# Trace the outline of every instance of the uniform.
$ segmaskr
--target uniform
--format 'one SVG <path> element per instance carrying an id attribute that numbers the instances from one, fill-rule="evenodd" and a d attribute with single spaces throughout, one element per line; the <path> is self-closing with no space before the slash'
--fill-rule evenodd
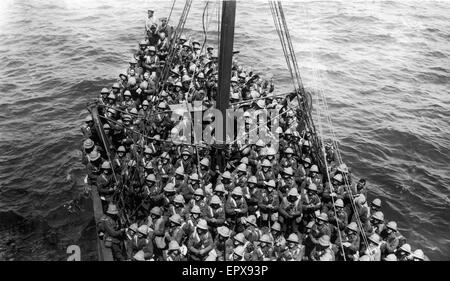
<path id="1" fill-rule="evenodd" d="M 191 260 L 198 261 L 205 261 L 208 256 L 209 252 L 213 249 L 214 245 L 212 237 L 210 233 L 208 232 L 202 235 L 199 235 L 196 230 L 195 232 L 190 235 L 188 243 L 189 256 Z M 193 252 L 192 249 L 194 249 L 198 251 L 203 250 L 208 250 L 206 252 L 202 254 Z"/>
<path id="2" fill-rule="evenodd" d="M 101 219 L 100 224 L 99 231 L 103 233 L 104 235 L 105 246 L 107 246 L 107 241 L 111 243 L 110 248 L 111 248 L 114 260 L 120 261 L 125 260 L 124 252 L 122 247 L 124 233 L 119 227 L 116 221 L 109 216 L 105 214 Z"/>

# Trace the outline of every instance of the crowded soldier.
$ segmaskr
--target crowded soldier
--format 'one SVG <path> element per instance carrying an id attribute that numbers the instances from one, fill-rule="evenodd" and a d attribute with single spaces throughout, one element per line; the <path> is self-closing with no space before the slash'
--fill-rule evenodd
<path id="1" fill-rule="evenodd" d="M 244 114 L 243 131 L 220 155 L 226 159 L 226 165 L 220 166 L 218 149 L 211 143 L 190 141 L 191 136 L 180 136 L 181 131 L 177 125 L 187 122 L 186 116 L 175 117 L 173 106 L 181 104 L 185 109 L 187 101 L 200 101 L 204 113 L 216 103 L 218 66 L 214 47 L 203 48 L 199 41 L 188 39 L 168 25 L 168 18 L 162 18 L 160 23 L 154 18 L 153 11 L 149 9 L 145 29 L 145 39 L 140 42 L 128 68 L 109 89 L 104 87 L 95 99 L 100 123 L 89 114 L 81 130 L 84 137 L 82 144 L 83 162 L 87 170 L 87 184 L 96 187 L 102 203 L 104 215 L 98 225 L 99 235 L 106 247 L 111 248 L 114 260 L 217 261 L 289 261 L 380 260 L 417 261 L 428 260 L 421 249 L 414 250 L 399 233 L 396 222 L 385 220 L 380 199 L 376 198 L 369 205 L 366 179 L 356 180 L 350 169 L 336 157 L 336 148 L 329 144 L 324 145 L 325 158 L 319 152 L 312 133 L 301 119 L 301 108 L 292 108 L 297 93 L 274 96 L 276 90 L 273 84 L 235 62 L 232 71 L 230 98 L 234 109 L 252 109 Z M 250 138 L 255 111 L 266 111 L 270 108 L 278 108 L 280 112 L 277 128 L 278 142 Z M 203 128 L 207 127 L 213 120 L 206 116 L 200 122 Z M 245 142 L 237 139 L 244 136 L 249 137 Z"/>

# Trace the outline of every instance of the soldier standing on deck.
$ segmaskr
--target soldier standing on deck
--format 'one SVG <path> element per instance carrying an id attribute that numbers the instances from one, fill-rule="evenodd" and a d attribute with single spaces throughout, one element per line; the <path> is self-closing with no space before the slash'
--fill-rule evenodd
<path id="1" fill-rule="evenodd" d="M 99 232 L 103 234 L 103 238 L 105 247 L 111 248 L 114 260 L 119 261 L 125 260 L 123 243 L 122 242 L 124 238 L 125 229 L 119 227 L 118 218 L 119 213 L 116 205 L 111 203 L 108 207 L 105 215 L 101 219 L 99 223 Z"/>

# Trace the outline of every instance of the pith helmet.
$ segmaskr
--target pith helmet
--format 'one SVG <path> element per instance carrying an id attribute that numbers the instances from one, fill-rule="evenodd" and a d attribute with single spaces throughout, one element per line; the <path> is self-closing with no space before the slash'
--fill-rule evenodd
<path id="1" fill-rule="evenodd" d="M 152 154 L 153 151 L 152 150 L 150 147 L 146 146 L 144 150 L 144 154 Z"/>
<path id="2" fill-rule="evenodd" d="M 356 233 L 357 231 L 358 233 L 358 228 L 356 222 L 351 222 L 351 223 L 347 225 L 347 229 L 348 229 Z"/>
<path id="3" fill-rule="evenodd" d="M 330 246 L 330 237 L 328 235 L 324 235 L 320 237 L 318 242 L 319 242 L 320 245 L 324 247 L 326 247 Z"/>
<path id="4" fill-rule="evenodd" d="M 134 223 L 130 225 L 129 230 L 131 230 L 135 232 L 139 231 L 138 230 L 138 226 L 137 223 Z"/>
<path id="5" fill-rule="evenodd" d="M 116 98 L 115 94 L 111 93 L 110 93 L 107 98 L 109 99 L 116 100 Z"/>
<path id="6" fill-rule="evenodd" d="M 294 152 L 292 148 L 291 147 L 288 147 L 287 149 L 286 147 L 285 154 L 293 154 Z"/>
<path id="7" fill-rule="evenodd" d="M 265 159 L 264 159 L 261 165 L 263 167 L 271 167 L 272 166 L 269 160 Z"/>
<path id="8" fill-rule="evenodd" d="M 174 193 L 175 191 L 175 187 L 173 183 L 169 182 L 164 188 L 164 192 L 169 192 Z"/>
<path id="9" fill-rule="evenodd" d="M 184 204 L 185 202 L 184 197 L 180 194 L 176 194 L 178 195 L 175 195 L 174 201 L 175 203 Z"/>
<path id="10" fill-rule="evenodd" d="M 220 184 L 216 185 L 216 186 L 214 190 L 216 192 L 225 192 L 225 189 L 223 184 Z"/>
<path id="11" fill-rule="evenodd" d="M 377 246 L 380 242 L 380 236 L 378 234 L 374 233 L 375 234 L 370 235 L 368 239 L 370 241 L 376 244 Z"/>
<path id="12" fill-rule="evenodd" d="M 293 176 L 294 172 L 293 168 L 291 167 L 287 167 L 283 169 L 283 173 L 290 176 Z"/>
<path id="13" fill-rule="evenodd" d="M 133 256 L 134 260 L 139 261 L 145 261 L 145 254 L 143 250 L 139 250 L 141 251 L 135 252 L 137 253 Z"/>
<path id="14" fill-rule="evenodd" d="M 160 208 L 158 207 L 153 207 L 150 212 L 150 214 L 156 215 L 157 216 L 161 216 L 162 214 L 162 212 Z"/>
<path id="15" fill-rule="evenodd" d="M 184 168 L 182 166 L 178 167 L 175 171 L 175 174 L 178 175 L 184 176 Z"/>
<path id="16" fill-rule="evenodd" d="M 158 106 L 158 108 L 163 109 L 165 109 L 167 106 L 165 102 L 160 102 Z"/>
<path id="17" fill-rule="evenodd" d="M 197 196 L 204 196 L 204 192 L 201 188 L 197 188 L 194 192 L 194 195 Z"/>
<path id="18" fill-rule="evenodd" d="M 372 202 L 371 205 L 375 206 L 376 207 L 381 208 L 381 200 L 379 198 L 375 198 Z"/>
<path id="19" fill-rule="evenodd" d="M 85 119 L 84 120 L 85 122 L 89 122 L 93 121 L 93 119 L 91 115 L 87 115 Z"/>
<path id="20" fill-rule="evenodd" d="M 366 197 L 362 194 L 361 194 L 355 199 L 355 203 L 360 203 L 358 204 L 362 205 L 366 203 Z"/>
<path id="21" fill-rule="evenodd" d="M 243 234 L 244 233 L 238 233 L 232 238 L 235 240 L 243 244 L 245 243 L 245 238 Z"/>
<path id="22" fill-rule="evenodd" d="M 263 140 L 260 139 L 256 142 L 256 146 L 260 147 L 264 147 L 265 145 Z"/>
<path id="23" fill-rule="evenodd" d="M 343 200 L 341 199 L 337 199 L 335 202 L 335 206 L 338 207 L 343 208 L 344 206 Z"/>
<path id="24" fill-rule="evenodd" d="M 340 183 L 344 182 L 343 181 L 343 177 L 342 174 L 338 174 L 334 175 L 333 179 Z"/>
<path id="25" fill-rule="evenodd" d="M 256 217 L 253 215 L 251 215 L 247 217 L 246 220 L 248 223 L 254 226 L 257 226 L 256 221 Z"/>
<path id="26" fill-rule="evenodd" d="M 248 165 L 249 163 L 248 157 L 243 157 L 240 161 L 240 163 Z"/>
<path id="27" fill-rule="evenodd" d="M 244 255 L 245 250 L 244 246 L 240 245 L 241 246 L 237 246 L 233 251 L 233 253 L 241 257 L 245 256 Z"/>
<path id="28" fill-rule="evenodd" d="M 228 227 L 225 226 L 221 226 L 217 228 L 218 232 L 218 234 L 226 238 L 228 238 L 230 235 L 230 229 L 229 231 Z"/>
<path id="29" fill-rule="evenodd" d="M 299 239 L 297 234 L 293 233 L 292 234 L 291 233 L 287 239 L 288 242 L 299 243 Z"/>
<path id="30" fill-rule="evenodd" d="M 413 252 L 413 257 L 421 260 L 424 260 L 425 258 L 423 251 L 420 249 L 418 249 Z"/>
<path id="31" fill-rule="evenodd" d="M 271 228 L 271 229 L 279 232 L 280 230 L 281 232 L 281 226 L 279 222 L 274 222 Z"/>
<path id="32" fill-rule="evenodd" d="M 205 230 L 208 230 L 208 228 L 206 220 L 202 219 L 201 218 L 197 224 L 197 228 Z"/>
<path id="33" fill-rule="evenodd" d="M 179 214 L 176 214 L 172 215 L 169 219 L 170 221 L 179 225 L 181 225 L 181 216 Z"/>
<path id="34" fill-rule="evenodd" d="M 396 232 L 397 230 L 397 223 L 395 221 L 391 221 L 387 223 L 386 227 Z"/>
<path id="35" fill-rule="evenodd" d="M 258 107 L 263 108 L 265 107 L 265 101 L 261 99 L 256 102 L 256 103 Z"/>
<path id="36" fill-rule="evenodd" d="M 189 179 L 193 181 L 199 181 L 199 177 L 197 173 L 193 173 L 190 177 Z"/>
<path id="37" fill-rule="evenodd" d="M 87 139 L 83 142 L 83 146 L 85 149 L 89 149 L 95 146 L 94 142 L 90 139 L 89 138 Z"/>
<path id="38" fill-rule="evenodd" d="M 317 218 L 322 221 L 327 222 L 328 222 L 328 215 L 325 213 L 320 213 L 318 217 Z"/>
<path id="39" fill-rule="evenodd" d="M 245 172 L 247 171 L 247 167 L 246 164 L 240 164 L 237 169 L 238 171 Z"/>
<path id="40" fill-rule="evenodd" d="M 309 190 L 313 191 L 317 191 L 317 187 L 316 184 L 312 183 L 306 188 Z"/>
<path id="41" fill-rule="evenodd" d="M 146 177 L 146 181 L 155 182 L 156 182 L 156 176 L 154 174 L 150 174 Z"/>
<path id="42" fill-rule="evenodd" d="M 201 165 L 205 166 L 209 166 L 210 162 L 209 164 L 209 159 L 207 158 L 203 158 L 200 162 Z"/>
<path id="43" fill-rule="evenodd" d="M 318 166 L 314 164 L 314 165 L 311 166 L 310 171 L 311 172 L 313 172 L 318 173 L 319 172 L 318 167 Z"/>
<path id="44" fill-rule="evenodd" d="M 117 215 L 119 212 L 116 205 L 111 203 L 111 204 L 108 205 L 108 208 L 106 213 L 113 215 Z"/>
<path id="45" fill-rule="evenodd" d="M 270 244 L 272 242 L 270 236 L 267 234 L 263 234 L 260 239 L 259 241 L 263 243 Z"/>
<path id="46" fill-rule="evenodd" d="M 173 240 L 169 242 L 169 246 L 168 250 L 171 251 L 180 250 L 180 247 L 177 241 Z"/>
<path id="47" fill-rule="evenodd" d="M 240 196 L 244 195 L 243 194 L 241 187 L 237 186 L 239 187 L 235 187 L 232 192 L 232 195 Z"/>
<path id="48" fill-rule="evenodd" d="M 384 221 L 384 214 L 380 211 L 375 212 L 372 216 L 372 218 L 377 220 L 380 221 Z"/>
<path id="49" fill-rule="evenodd" d="M 400 248 L 400 250 L 405 252 L 409 254 L 411 254 L 411 247 L 410 245 L 406 243 L 407 244 L 403 244 Z"/>
<path id="50" fill-rule="evenodd" d="M 397 261 L 397 256 L 396 258 L 395 254 L 390 254 L 386 256 L 385 261 Z"/>
<path id="51" fill-rule="evenodd" d="M 184 149 L 182 152 L 182 155 L 191 155 L 191 153 L 188 149 Z"/>
<path id="52" fill-rule="evenodd" d="M 339 165 L 337 169 L 339 171 L 343 173 L 348 173 L 348 168 L 346 164 L 344 163 L 343 163 Z"/>
<path id="53" fill-rule="evenodd" d="M 148 233 L 148 226 L 144 224 L 145 225 L 141 225 L 138 229 L 138 232 L 144 235 L 147 235 Z"/>
<path id="54" fill-rule="evenodd" d="M 294 187 L 290 189 L 288 193 L 288 197 L 289 196 L 297 197 L 300 196 L 298 192 L 297 188 Z"/>
<path id="55" fill-rule="evenodd" d="M 190 212 L 193 214 L 201 214 L 201 211 L 199 206 L 198 205 L 194 205 L 191 210 Z"/>
<path id="56" fill-rule="evenodd" d="M 213 204 L 220 205 L 222 202 L 218 196 L 217 195 L 213 195 L 211 199 L 210 204 Z"/>
<path id="57" fill-rule="evenodd" d="M 276 150 L 274 148 L 270 147 L 267 149 L 267 155 L 270 156 L 275 156 L 276 154 Z"/>
<path id="58" fill-rule="evenodd" d="M 222 175 L 222 178 L 227 179 L 231 179 L 231 173 L 229 171 L 225 171 Z"/>
<path id="59" fill-rule="evenodd" d="M 111 165 L 109 161 L 106 161 L 102 163 L 101 168 L 104 169 L 111 169 Z"/>
<path id="60" fill-rule="evenodd" d="M 270 181 L 266 181 L 264 182 L 265 186 L 266 186 L 270 187 L 275 188 L 276 185 L 274 180 L 268 180 Z"/>
<path id="61" fill-rule="evenodd" d="M 250 176 L 247 182 L 249 183 L 253 183 L 256 184 L 257 182 L 256 176 Z"/>

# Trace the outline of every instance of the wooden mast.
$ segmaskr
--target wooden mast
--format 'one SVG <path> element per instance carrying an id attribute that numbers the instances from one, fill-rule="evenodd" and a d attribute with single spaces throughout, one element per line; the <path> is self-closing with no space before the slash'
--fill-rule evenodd
<path id="1" fill-rule="evenodd" d="M 232 0 L 229 1 L 225 0 L 222 4 L 221 31 L 219 51 L 218 76 L 218 84 L 217 109 L 221 111 L 223 119 L 222 128 L 216 128 L 216 132 L 217 144 L 219 145 L 218 162 L 221 172 L 223 172 L 226 164 L 225 159 L 224 150 L 226 146 L 226 134 L 227 122 L 226 113 L 229 106 L 230 87 L 231 79 L 232 61 L 233 53 L 234 35 L 235 23 L 236 1 Z"/>

